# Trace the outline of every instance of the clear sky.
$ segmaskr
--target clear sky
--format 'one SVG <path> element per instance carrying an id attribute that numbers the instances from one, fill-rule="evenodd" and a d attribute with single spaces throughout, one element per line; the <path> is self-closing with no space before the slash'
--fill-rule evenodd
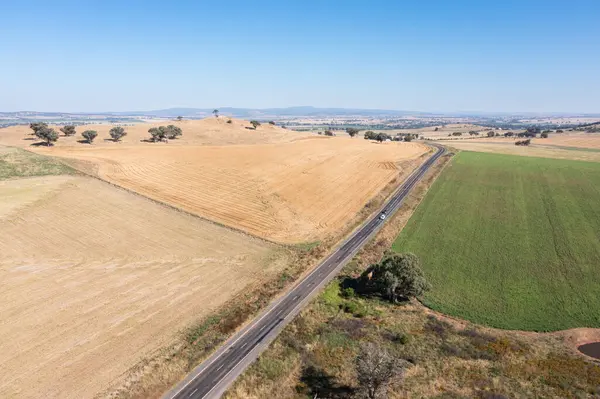
<path id="1" fill-rule="evenodd" d="M 430 111 L 555 111 L 600 113 L 600 1 L 562 0 L 529 1 L 455 0 L 273 1 L 149 1 L 20 1 L 0 0 L 0 111 L 34 110 L 41 111 L 127 111 L 182 107 L 282 107 L 300 105 Z"/>

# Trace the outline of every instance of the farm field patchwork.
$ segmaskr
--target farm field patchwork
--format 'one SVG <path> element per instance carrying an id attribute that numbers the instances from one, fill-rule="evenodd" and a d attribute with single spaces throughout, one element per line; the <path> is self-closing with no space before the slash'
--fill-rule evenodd
<path id="1" fill-rule="evenodd" d="M 513 139 L 492 139 L 487 141 L 481 140 L 457 140 L 444 143 L 449 146 L 457 149 L 469 151 L 484 152 L 511 155 L 509 154 L 531 157 L 538 157 L 560 159 L 600 162 L 600 152 L 596 149 L 590 148 L 582 149 L 577 147 L 573 147 L 549 145 L 544 145 L 545 141 L 538 139 L 534 139 L 531 146 L 516 146 Z"/>
<path id="2" fill-rule="evenodd" d="M 241 290 L 256 286 L 286 266 L 287 257 L 281 248 L 174 210 L 100 181 L 82 176 L 61 175 L 0 180 L 0 236 L 7 238 L 0 240 L 0 315 L 0 397 L 38 398 L 43 397 L 79 398 L 92 397 L 110 386 L 143 358 L 172 341 L 180 331 L 217 308 Z"/>
<path id="3" fill-rule="evenodd" d="M 422 144 L 392 142 L 380 144 L 360 139 L 314 137 L 286 143 L 221 146 L 173 146 L 166 144 L 102 147 L 87 146 L 78 148 L 61 147 L 39 148 L 40 152 L 71 159 L 81 160 L 93 165 L 97 174 L 101 178 L 149 197 L 212 220 L 277 242 L 292 243 L 308 242 L 322 239 L 342 228 L 390 181 L 407 176 L 420 161 L 419 157 L 430 150 Z"/>
<path id="4" fill-rule="evenodd" d="M 600 283 L 600 165 L 596 163 L 471 152 L 461 152 L 440 176 L 393 245 L 393 250 L 401 252 L 411 251 L 421 257 L 427 278 L 432 282 L 433 290 L 425 296 L 425 303 L 435 310 L 498 328 L 546 331 L 583 327 L 600 327 L 598 287 Z"/>

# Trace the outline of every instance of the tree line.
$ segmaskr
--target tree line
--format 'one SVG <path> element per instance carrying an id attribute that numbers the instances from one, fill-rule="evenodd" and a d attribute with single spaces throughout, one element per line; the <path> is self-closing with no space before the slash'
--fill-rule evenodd
<path id="1" fill-rule="evenodd" d="M 154 142 L 165 141 L 169 139 L 175 139 L 183 135 L 182 129 L 174 125 L 169 125 L 150 128 L 148 132 L 151 136 L 149 141 Z M 30 123 L 30 129 L 32 130 L 32 134 L 50 146 L 58 140 L 60 136 L 54 129 L 49 127 L 48 124 L 42 122 Z M 109 134 L 111 138 L 114 142 L 118 142 L 128 134 L 123 127 L 115 126 L 110 129 Z M 98 135 L 98 132 L 94 130 L 84 130 L 81 134 L 85 142 L 92 144 Z M 66 137 L 73 136 L 77 133 L 75 125 L 66 125 L 59 129 Z"/>

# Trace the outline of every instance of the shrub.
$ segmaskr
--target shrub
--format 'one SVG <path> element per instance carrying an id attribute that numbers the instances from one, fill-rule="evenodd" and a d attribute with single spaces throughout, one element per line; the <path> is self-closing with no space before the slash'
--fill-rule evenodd
<path id="1" fill-rule="evenodd" d="M 228 119 L 226 123 L 231 124 L 232 123 L 232 119 Z"/>
<path id="2" fill-rule="evenodd" d="M 351 287 L 347 287 L 342 290 L 342 296 L 346 298 L 351 298 L 355 297 L 355 290 Z"/>
<path id="3" fill-rule="evenodd" d="M 253 127 L 254 129 L 258 129 L 256 128 L 261 125 L 261 123 L 255 120 L 251 120 L 250 123 Z"/>
<path id="4" fill-rule="evenodd" d="M 273 121 L 269 121 L 268 124 L 272 125 L 276 125 L 277 124 Z"/>

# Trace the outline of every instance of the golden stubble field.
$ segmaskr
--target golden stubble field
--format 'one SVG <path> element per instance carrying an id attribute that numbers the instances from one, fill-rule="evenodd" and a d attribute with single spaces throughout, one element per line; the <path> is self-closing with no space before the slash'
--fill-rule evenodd
<path id="1" fill-rule="evenodd" d="M 337 232 L 350 221 L 363 206 L 394 178 L 404 177 L 412 171 L 428 148 L 422 144 L 390 142 L 380 144 L 360 138 L 338 137 L 331 138 L 290 131 L 272 126 L 261 126 L 256 131 L 245 129 L 245 121 L 235 121 L 238 125 L 228 126 L 224 119 L 212 119 L 188 122 L 188 126 L 195 126 L 189 133 L 183 125 L 183 140 L 172 140 L 168 143 L 146 143 L 128 136 L 129 141 L 121 143 L 105 142 L 101 145 L 78 144 L 73 138 L 61 138 L 56 146 L 48 148 L 44 146 L 34 147 L 36 152 L 78 161 L 70 163 L 88 173 L 151 198 L 215 221 L 276 242 L 295 243 L 319 240 Z M 0 132 L 0 140 L 23 144 L 29 128 L 22 127 Z M 147 131 L 148 125 L 135 127 L 138 132 Z M 249 145 L 247 136 L 254 137 Z M 234 145 L 229 142 L 243 143 Z M 208 125 L 211 129 L 203 130 Z"/>
<path id="2" fill-rule="evenodd" d="M 474 139 L 445 141 L 444 144 L 463 150 L 509 154 L 527 156 L 590 161 L 596 162 L 600 161 L 600 134 L 575 133 L 573 134 L 556 134 L 550 133 L 550 137 L 545 139 L 539 138 L 532 138 L 530 146 L 516 146 L 515 141 L 524 139 L 522 138 L 506 138 Z"/>
<path id="3" fill-rule="evenodd" d="M 280 248 L 249 236 L 202 220 L 91 178 L 62 175 L 0 181 L 0 237 L 0 297 L 0 397 L 31 398 L 51 397 L 72 398 L 92 397 L 120 379 L 144 357 L 171 341 L 180 331 L 217 308 L 237 293 L 272 276 L 286 264 L 286 255 Z"/>

